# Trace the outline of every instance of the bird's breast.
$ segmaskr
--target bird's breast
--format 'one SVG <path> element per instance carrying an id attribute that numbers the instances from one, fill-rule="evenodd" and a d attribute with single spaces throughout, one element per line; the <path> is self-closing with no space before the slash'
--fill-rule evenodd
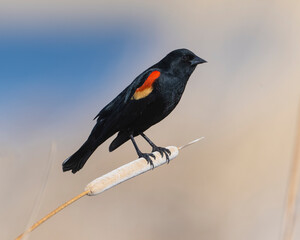
<path id="1" fill-rule="evenodd" d="M 167 106 L 165 107 L 171 108 L 176 106 L 180 100 L 183 94 L 186 85 L 186 81 L 183 81 L 183 80 L 176 77 L 172 77 L 168 76 L 167 77 L 162 79 L 162 81 L 158 81 L 155 87 L 156 87 L 156 91 L 158 96 L 158 99 L 163 102 L 163 104 Z"/>

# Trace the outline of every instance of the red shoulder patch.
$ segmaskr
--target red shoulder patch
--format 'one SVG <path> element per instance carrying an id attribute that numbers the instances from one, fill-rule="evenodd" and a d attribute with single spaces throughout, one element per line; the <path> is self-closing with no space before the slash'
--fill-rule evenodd
<path id="1" fill-rule="evenodd" d="M 145 81 L 141 87 L 137 88 L 132 98 L 130 99 L 134 100 L 138 100 L 146 97 L 152 92 L 153 88 L 152 86 L 156 79 L 158 79 L 160 75 L 160 72 L 158 71 L 153 71 L 148 77 Z"/>
<path id="2" fill-rule="evenodd" d="M 148 88 L 151 88 L 153 83 L 154 83 L 156 79 L 160 76 L 160 72 L 158 71 L 153 71 L 148 77 L 142 86 L 137 89 L 136 92 L 142 91 Z"/>

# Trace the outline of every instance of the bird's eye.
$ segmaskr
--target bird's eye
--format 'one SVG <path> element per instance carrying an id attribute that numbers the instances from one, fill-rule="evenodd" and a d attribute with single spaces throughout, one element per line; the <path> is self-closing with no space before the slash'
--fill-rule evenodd
<path id="1" fill-rule="evenodd" d="M 189 56 L 187 55 L 183 55 L 182 58 L 182 60 L 186 62 L 187 61 L 189 61 Z"/>

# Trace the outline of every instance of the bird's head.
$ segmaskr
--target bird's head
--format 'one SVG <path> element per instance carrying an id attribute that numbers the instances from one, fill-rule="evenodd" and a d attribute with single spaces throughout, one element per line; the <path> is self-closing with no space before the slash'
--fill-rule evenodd
<path id="1" fill-rule="evenodd" d="M 163 65 L 164 68 L 169 69 L 167 70 L 176 74 L 182 74 L 187 75 L 185 74 L 191 75 L 192 73 L 195 69 L 198 64 L 201 64 L 206 62 L 205 60 L 199 57 L 189 50 L 187 49 L 178 49 L 171 52 L 165 57 L 161 60 L 159 64 Z"/>

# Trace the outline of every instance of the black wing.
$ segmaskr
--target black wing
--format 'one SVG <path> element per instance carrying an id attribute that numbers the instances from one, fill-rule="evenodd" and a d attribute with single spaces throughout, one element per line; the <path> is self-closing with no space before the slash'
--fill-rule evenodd
<path id="1" fill-rule="evenodd" d="M 97 123 L 98 122 L 104 121 L 107 117 L 111 115 L 112 112 L 118 111 L 123 109 L 130 100 L 134 93 L 135 93 L 136 89 L 143 85 L 143 84 L 146 80 L 150 74 L 152 72 L 158 69 L 149 68 L 141 74 L 127 87 L 114 99 L 101 110 L 93 120 L 97 119 Z"/>

